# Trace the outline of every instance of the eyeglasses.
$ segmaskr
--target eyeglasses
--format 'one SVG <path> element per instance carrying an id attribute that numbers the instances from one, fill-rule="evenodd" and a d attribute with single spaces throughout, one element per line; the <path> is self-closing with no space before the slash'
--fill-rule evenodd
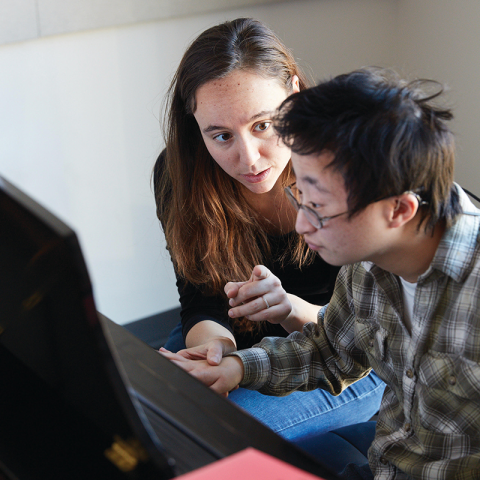
<path id="1" fill-rule="evenodd" d="M 284 189 L 288 199 L 297 211 L 302 210 L 310 224 L 317 229 L 323 228 L 325 223 L 326 222 L 332 219 L 349 213 L 348 211 L 331 216 L 327 216 L 321 217 L 316 211 L 309 207 L 300 203 L 297 199 L 299 195 L 298 190 L 295 186 L 295 184 L 292 185 Z"/>
<path id="2" fill-rule="evenodd" d="M 326 222 L 332 219 L 349 213 L 349 211 L 344 212 L 331 216 L 322 217 L 312 208 L 302 204 L 298 201 L 299 194 L 298 190 L 294 184 L 284 189 L 284 190 L 289 200 L 296 210 L 296 211 L 303 210 L 304 213 L 309 223 L 317 229 L 323 229 L 325 222 Z M 418 202 L 419 206 L 427 205 L 428 203 L 422 199 L 418 193 L 411 191 L 406 191 L 402 194 L 410 194 L 414 195 Z M 385 197 L 382 199 L 389 198 L 390 197 Z M 383 200 L 380 199 L 376 201 Z"/>

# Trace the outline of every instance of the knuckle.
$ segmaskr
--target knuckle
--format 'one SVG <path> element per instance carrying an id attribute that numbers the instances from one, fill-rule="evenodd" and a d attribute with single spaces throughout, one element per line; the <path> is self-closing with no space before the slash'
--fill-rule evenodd
<path id="1" fill-rule="evenodd" d="M 279 287 L 283 286 L 282 285 L 282 284 L 279 278 L 275 276 L 272 276 L 272 281 L 274 286 Z"/>

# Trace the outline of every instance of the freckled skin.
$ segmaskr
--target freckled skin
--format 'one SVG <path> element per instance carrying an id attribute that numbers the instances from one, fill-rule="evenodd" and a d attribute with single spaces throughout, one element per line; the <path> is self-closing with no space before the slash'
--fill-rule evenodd
<path id="1" fill-rule="evenodd" d="M 290 158 L 290 150 L 279 141 L 273 129 L 272 119 L 276 109 L 290 93 L 279 83 L 274 80 L 264 78 L 250 71 L 239 71 L 233 72 L 221 81 L 215 80 L 208 82 L 197 90 L 196 97 L 197 108 L 194 114 L 207 148 L 214 159 L 225 172 L 240 183 L 241 187 L 253 194 L 263 194 L 272 191 Z"/>

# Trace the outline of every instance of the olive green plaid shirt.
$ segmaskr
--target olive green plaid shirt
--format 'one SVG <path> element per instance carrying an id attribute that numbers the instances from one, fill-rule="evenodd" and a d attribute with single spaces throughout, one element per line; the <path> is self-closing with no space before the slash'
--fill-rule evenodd
<path id="1" fill-rule="evenodd" d="M 306 324 L 303 334 L 296 331 L 287 338 L 266 338 L 252 349 L 235 352 L 244 362 L 245 376 L 240 386 L 272 395 L 284 395 L 294 390 L 310 390 L 319 387 L 337 395 L 351 383 L 367 375 L 372 368 L 387 385 L 380 409 L 375 439 L 369 451 L 369 462 L 376 479 L 480 479 L 480 244 L 478 239 L 480 222 L 479 212 L 461 190 L 462 206 L 466 214 L 460 215 L 454 226 L 445 232 L 430 267 L 418 280 L 415 294 L 411 335 L 402 320 L 404 306 L 399 278 L 367 262 L 343 267 L 339 275 L 331 303 L 319 311 L 319 326 L 313 323 Z"/>

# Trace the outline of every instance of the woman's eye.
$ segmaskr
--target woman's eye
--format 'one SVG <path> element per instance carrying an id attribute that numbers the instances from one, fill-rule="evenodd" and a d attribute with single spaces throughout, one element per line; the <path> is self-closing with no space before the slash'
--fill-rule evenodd
<path id="1" fill-rule="evenodd" d="M 263 132 L 263 131 L 267 130 L 270 126 L 272 122 L 262 122 L 258 124 L 254 127 L 254 130 Z"/>
<path id="2" fill-rule="evenodd" d="M 213 139 L 222 143 L 227 142 L 231 137 L 231 135 L 227 133 L 222 133 L 213 137 Z"/>

